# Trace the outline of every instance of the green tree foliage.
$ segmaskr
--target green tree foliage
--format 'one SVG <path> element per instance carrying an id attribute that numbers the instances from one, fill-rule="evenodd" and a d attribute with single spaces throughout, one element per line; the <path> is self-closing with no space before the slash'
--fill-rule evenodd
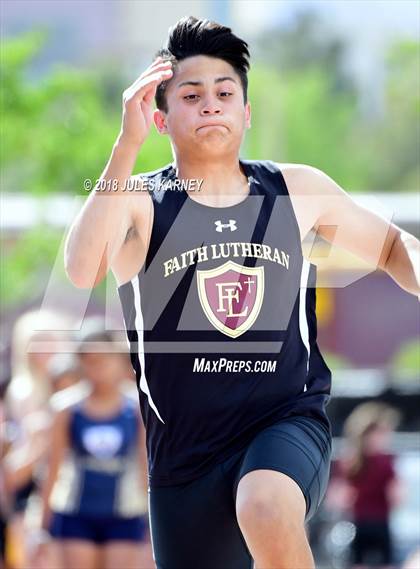
<path id="1" fill-rule="evenodd" d="M 348 92 L 334 93 L 330 88 L 328 75 L 323 68 L 312 67 L 304 73 L 289 71 L 285 77 L 271 68 L 256 67 L 250 74 L 250 98 L 252 106 L 252 129 L 247 133 L 246 154 L 256 158 L 268 158 L 285 163 L 289 162 L 310 164 L 325 171 L 339 182 L 351 187 L 359 186 L 362 182 L 360 171 L 356 166 L 355 161 L 358 150 L 353 148 L 351 133 L 352 123 L 354 119 L 354 96 Z"/>
<path id="2" fill-rule="evenodd" d="M 418 338 L 416 339 L 410 340 L 403 344 L 396 353 L 395 353 L 390 362 L 390 370 L 395 381 L 400 381 L 409 380 L 418 385 L 418 372 L 420 368 L 420 342 Z"/>
<path id="3" fill-rule="evenodd" d="M 87 178 L 95 180 L 102 172 L 121 125 L 122 93 L 126 86 L 120 74 L 112 77 L 99 69 L 84 71 L 58 65 L 47 75 L 36 81 L 28 79 L 26 72 L 47 41 L 48 35 L 43 31 L 38 31 L 4 41 L 1 58 L 3 71 L 1 86 L 1 107 L 3 143 L 0 155 L 4 190 L 14 192 L 24 192 L 40 195 L 58 192 L 76 193 L 83 194 L 83 180 Z M 142 150 L 138 165 L 144 170 L 153 169 L 157 155 L 160 159 L 168 153 L 168 142 L 153 131 L 151 138 Z M 110 90 L 119 92 L 118 99 L 109 100 L 108 94 Z"/>
<path id="4" fill-rule="evenodd" d="M 372 170 L 371 186 L 386 191 L 405 191 L 414 192 L 419 191 L 420 181 L 420 42 L 408 41 L 402 41 L 392 46 L 387 55 L 386 63 L 388 71 L 388 77 L 385 94 L 386 114 L 378 129 L 370 135 L 371 146 L 374 153 L 381 161 L 375 160 L 375 166 Z"/>
<path id="5" fill-rule="evenodd" d="M 368 192 L 377 191 L 418 191 L 420 180 L 420 42 L 404 40 L 390 45 L 384 60 L 385 80 L 383 86 L 376 86 L 384 101 L 383 114 L 372 108 L 372 117 L 361 112 L 358 92 L 347 63 L 348 45 L 324 22 L 310 11 L 304 12 L 285 28 L 268 30 L 256 41 L 255 55 L 268 69 L 262 77 L 259 65 L 255 63 L 250 75 L 256 82 L 252 96 L 258 103 L 266 101 L 264 129 L 271 141 L 275 130 L 276 143 L 269 149 L 270 157 L 282 162 L 307 163 L 324 170 L 347 190 Z M 251 147 L 254 152 L 262 137 L 260 132 L 251 134 Z"/>
<path id="6" fill-rule="evenodd" d="M 43 78 L 28 77 L 28 73 L 48 40 L 48 31 L 38 30 L 24 35 L 4 40 L 1 53 L 2 77 L 0 84 L 0 103 L 2 144 L 0 150 L 2 192 L 32 194 L 44 199 L 55 193 L 87 195 L 82 186 L 85 179 L 95 180 L 101 175 L 121 126 L 122 92 L 128 85 L 119 73 L 108 68 L 86 71 L 58 65 Z M 41 294 L 47 282 L 63 236 L 61 230 L 40 224 L 18 235 L 16 239 L 2 239 L 0 291 L 3 306 L 34 298 Z M 151 170 L 171 159 L 170 147 L 166 138 L 161 136 L 152 128 L 150 137 L 142 149 L 134 169 L 135 172 Z M 96 288 L 94 294 L 104 297 L 105 285 Z"/>

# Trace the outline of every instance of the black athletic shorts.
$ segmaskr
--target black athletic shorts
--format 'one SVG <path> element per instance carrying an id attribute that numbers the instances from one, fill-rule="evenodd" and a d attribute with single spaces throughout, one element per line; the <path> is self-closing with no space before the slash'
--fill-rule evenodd
<path id="1" fill-rule="evenodd" d="M 316 419 L 300 416 L 292 416 L 284 419 L 264 429 L 255 436 L 249 445 L 214 467 L 210 472 L 191 482 L 172 486 L 149 488 L 149 519 L 154 558 L 158 569 L 252 569 L 253 561 L 237 522 L 235 504 L 238 483 L 245 474 L 256 469 L 270 469 L 284 473 L 294 479 L 301 488 L 306 500 L 306 522 L 315 514 L 326 492 L 330 470 L 332 433 Z"/>
<path id="2" fill-rule="evenodd" d="M 70 540 L 75 539 L 89 541 L 99 545 L 114 541 L 120 541 L 141 542 L 145 537 L 147 529 L 147 516 L 138 516 L 127 518 L 112 516 L 108 517 L 98 516 L 86 516 L 78 514 L 65 514 L 54 512 L 52 516 L 49 531 L 53 538 L 63 540 Z"/>

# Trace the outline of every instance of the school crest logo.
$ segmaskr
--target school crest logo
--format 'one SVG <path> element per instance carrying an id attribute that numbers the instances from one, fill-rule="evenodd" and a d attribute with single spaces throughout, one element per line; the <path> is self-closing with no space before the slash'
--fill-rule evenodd
<path id="1" fill-rule="evenodd" d="M 232 338 L 236 338 L 248 330 L 253 324 L 259 315 L 264 295 L 264 267 L 244 267 L 230 260 L 221 266 L 210 270 L 197 270 L 197 282 L 199 299 L 204 312 L 213 326 L 221 332 Z"/>

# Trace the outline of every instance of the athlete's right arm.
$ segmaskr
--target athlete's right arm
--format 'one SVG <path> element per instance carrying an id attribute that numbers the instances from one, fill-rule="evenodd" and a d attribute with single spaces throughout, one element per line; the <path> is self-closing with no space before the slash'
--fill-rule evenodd
<path id="1" fill-rule="evenodd" d="M 138 192 L 123 191 L 128 181 L 132 178 L 131 174 L 139 151 L 149 132 L 153 115 L 152 103 L 159 83 L 172 77 L 171 62 L 164 62 L 158 57 L 123 94 L 123 113 L 121 130 L 113 147 L 111 156 L 98 182 L 70 227 L 65 246 L 65 268 L 68 276 L 74 285 L 80 288 L 91 288 L 99 284 L 108 272 L 116 256 L 123 245 L 130 229 L 138 229 L 139 216 L 138 211 Z"/>
<path id="2" fill-rule="evenodd" d="M 51 426 L 49 446 L 47 475 L 42 485 L 41 492 L 41 528 L 47 531 L 49 524 L 51 515 L 50 504 L 50 497 L 58 475 L 59 469 L 69 446 L 69 433 L 70 409 L 66 408 L 56 413 Z"/>

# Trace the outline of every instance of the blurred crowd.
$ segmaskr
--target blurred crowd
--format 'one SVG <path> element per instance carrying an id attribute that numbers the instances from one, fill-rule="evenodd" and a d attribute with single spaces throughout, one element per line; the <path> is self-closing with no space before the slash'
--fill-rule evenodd
<path id="1" fill-rule="evenodd" d="M 12 336 L 12 371 L 10 379 L 2 391 L 0 413 L 1 435 L 0 504 L 0 569 L 137 569 L 154 567 L 148 519 L 148 492 L 145 432 L 139 409 L 137 389 L 126 342 L 96 319 L 85 321 L 82 333 L 63 335 L 63 331 L 71 329 L 69 318 L 63 314 L 36 311 L 23 314 L 15 324 Z M 390 441 L 400 419 L 400 413 L 388 405 L 375 400 L 358 405 L 346 419 L 343 435 L 344 444 L 332 465 L 330 483 L 322 508 L 352 522 L 356 534 L 351 541 L 347 567 L 357 569 L 374 566 L 388 569 L 395 568 L 390 520 L 391 512 L 403 501 L 405 490 L 396 472 Z M 403 569 L 420 569 L 419 550 L 410 552 Z M 38 327 L 41 318 L 42 332 Z"/>
<path id="2" fill-rule="evenodd" d="M 82 332 L 70 335 L 62 331 L 71 330 L 69 318 L 63 314 L 35 311 L 22 315 L 15 324 L 12 336 L 12 371 L 10 381 L 2 390 L 0 413 L 1 436 L 0 505 L 0 567 L 7 569 L 82 569 L 149 568 L 154 567 L 148 522 L 147 466 L 144 428 L 140 414 L 135 379 L 126 344 L 117 333 L 106 331 L 100 320 L 92 319 L 84 323 Z"/>
<path id="3" fill-rule="evenodd" d="M 391 438 L 400 420 L 400 412 L 381 401 L 368 401 L 358 405 L 346 419 L 343 431 L 344 444 L 332 466 L 330 480 L 324 506 L 353 523 L 354 536 L 350 543 L 348 565 L 354 569 L 363 569 L 371 566 L 386 569 L 392 569 L 396 566 L 393 553 L 394 549 L 390 520 L 393 509 L 399 506 L 405 497 L 405 491 L 395 467 L 395 457 L 391 451 Z"/>

